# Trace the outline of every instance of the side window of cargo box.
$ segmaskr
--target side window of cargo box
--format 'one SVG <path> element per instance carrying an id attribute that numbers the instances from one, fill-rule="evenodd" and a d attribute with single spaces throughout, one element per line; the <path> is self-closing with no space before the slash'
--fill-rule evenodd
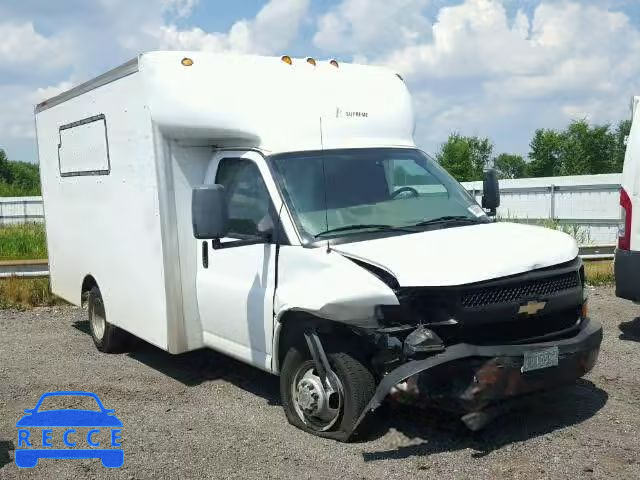
<path id="1" fill-rule="evenodd" d="M 224 185 L 227 196 L 229 219 L 229 238 L 243 238 L 257 235 L 270 225 L 276 226 L 276 217 L 269 194 L 261 174 L 256 164 L 250 160 L 239 158 L 225 158 L 220 161 L 216 176 L 216 183 Z"/>

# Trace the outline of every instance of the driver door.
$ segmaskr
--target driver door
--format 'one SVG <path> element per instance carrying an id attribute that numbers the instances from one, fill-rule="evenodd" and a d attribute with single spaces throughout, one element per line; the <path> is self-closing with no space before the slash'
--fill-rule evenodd
<path id="1" fill-rule="evenodd" d="M 261 157 L 255 160 L 256 152 L 248 152 L 241 156 L 236 152 L 229 152 L 229 156 L 219 159 L 213 183 L 224 184 L 229 214 L 229 234 L 216 245 L 210 240 L 201 240 L 198 250 L 197 297 L 205 345 L 267 370 L 271 368 L 271 353 L 273 326 L 273 309 L 275 261 L 275 245 L 263 235 L 270 230 L 274 233 L 277 222 L 275 209 L 258 163 L 265 162 Z"/>

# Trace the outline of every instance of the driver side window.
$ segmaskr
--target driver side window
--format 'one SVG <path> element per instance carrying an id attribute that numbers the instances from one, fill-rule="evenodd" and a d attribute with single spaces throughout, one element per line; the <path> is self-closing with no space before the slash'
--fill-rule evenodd
<path id="1" fill-rule="evenodd" d="M 274 212 L 269 194 L 260 172 L 256 164 L 250 160 L 239 158 L 225 158 L 220 161 L 216 177 L 216 183 L 224 186 L 227 199 L 229 222 L 229 237 L 240 239 L 264 234 L 265 232 L 272 231 L 276 223 Z"/>

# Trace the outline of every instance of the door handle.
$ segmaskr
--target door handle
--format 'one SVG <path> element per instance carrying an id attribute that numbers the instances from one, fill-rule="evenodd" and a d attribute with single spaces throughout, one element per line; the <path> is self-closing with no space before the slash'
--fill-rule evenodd
<path id="1" fill-rule="evenodd" d="M 209 250 L 207 241 L 203 241 L 202 244 L 202 264 L 205 269 L 208 268 L 209 264 Z"/>

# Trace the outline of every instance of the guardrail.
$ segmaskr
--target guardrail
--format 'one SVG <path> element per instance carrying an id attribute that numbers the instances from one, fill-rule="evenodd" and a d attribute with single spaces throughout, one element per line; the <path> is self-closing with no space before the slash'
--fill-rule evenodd
<path id="1" fill-rule="evenodd" d="M 48 260 L 44 259 L 40 259 L 38 260 L 18 260 L 0 261 L 0 278 L 17 277 L 45 277 L 49 276 Z"/>
<path id="2" fill-rule="evenodd" d="M 45 277 L 49 276 L 48 262 L 45 258 L 38 260 L 18 260 L 0 261 L 0 278 L 17 277 Z M 588 246 L 580 247 L 579 252 L 580 257 L 586 261 L 592 261 L 613 259 L 615 250 L 615 245 Z"/>
<path id="3" fill-rule="evenodd" d="M 590 260 L 598 260 L 613 259 L 615 254 L 616 245 L 594 245 L 592 246 L 583 246 L 579 248 L 579 254 L 583 260 L 589 261 Z"/>

